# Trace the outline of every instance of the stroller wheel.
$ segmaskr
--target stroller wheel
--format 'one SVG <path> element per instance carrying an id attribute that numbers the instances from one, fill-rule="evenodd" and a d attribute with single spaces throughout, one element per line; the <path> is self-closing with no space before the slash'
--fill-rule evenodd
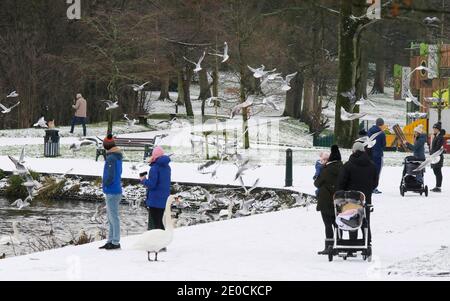
<path id="1" fill-rule="evenodd" d="M 372 248 L 370 245 L 367 250 L 367 258 L 368 262 L 371 262 L 372 260 Z"/>
<path id="2" fill-rule="evenodd" d="M 403 198 L 405 194 L 405 192 L 404 188 L 402 185 L 400 188 L 400 193 Z"/>
<path id="3" fill-rule="evenodd" d="M 429 191 L 428 186 L 425 186 L 425 196 L 428 197 L 429 193 Z"/>

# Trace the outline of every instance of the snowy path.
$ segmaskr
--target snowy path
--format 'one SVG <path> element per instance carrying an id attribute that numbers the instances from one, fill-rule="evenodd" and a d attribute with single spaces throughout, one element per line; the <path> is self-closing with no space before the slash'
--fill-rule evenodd
<path id="1" fill-rule="evenodd" d="M 399 197 L 398 187 L 401 171 L 400 167 L 386 167 L 379 188 L 385 193 L 374 198 L 375 212 L 372 216 L 372 226 L 374 246 L 374 259 L 372 263 L 363 262 L 360 258 L 343 261 L 339 259 L 332 263 L 328 262 L 326 257 L 317 256 L 316 252 L 323 247 L 323 226 L 319 215 L 313 207 L 296 209 L 221 222 L 177 229 L 173 243 L 169 248 L 169 252 L 161 254 L 160 258 L 165 261 L 158 263 L 148 263 L 144 252 L 132 251 L 130 247 L 136 237 L 123 238 L 123 251 L 109 253 L 96 250 L 100 243 L 45 252 L 0 261 L 0 280 L 358 280 L 449 279 L 431 277 L 450 272 L 449 250 L 440 246 L 450 246 L 450 237 L 447 232 L 450 225 L 450 202 L 445 194 L 438 195 L 434 194 L 427 198 L 411 194 L 404 198 Z M 306 193 L 313 187 L 305 184 L 310 181 L 312 167 L 296 172 L 298 182 L 306 185 L 300 189 Z M 434 182 L 432 172 L 426 172 L 426 181 L 431 187 Z M 450 178 L 450 168 L 444 168 L 444 179 Z M 275 179 L 275 171 L 260 173 Z M 448 180 L 444 185 L 444 191 L 450 191 Z M 4 159 L 0 157 L 0 166 L 4 165 Z M 174 170 L 181 170 L 179 166 L 175 163 Z"/>

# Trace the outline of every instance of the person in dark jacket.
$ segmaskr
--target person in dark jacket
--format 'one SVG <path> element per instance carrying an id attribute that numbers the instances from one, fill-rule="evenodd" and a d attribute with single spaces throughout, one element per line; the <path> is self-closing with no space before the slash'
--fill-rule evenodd
<path id="1" fill-rule="evenodd" d="M 108 239 L 106 245 L 100 248 L 101 249 L 111 250 L 120 249 L 120 230 L 119 207 L 122 197 L 122 186 L 121 181 L 123 156 L 121 150 L 116 146 L 115 141 L 112 135 L 108 135 L 108 137 L 104 140 L 103 145 L 107 153 L 103 174 L 103 191 L 106 197 L 107 214 L 109 226 Z"/>
<path id="2" fill-rule="evenodd" d="M 409 150 L 413 151 L 413 155 L 417 161 L 425 161 L 425 145 L 427 142 L 427 137 L 425 133 L 424 135 L 424 130 L 422 125 L 418 125 L 414 130 L 414 134 L 415 140 L 414 144 L 410 144 L 409 142 L 405 141 L 403 141 L 403 143 Z"/>
<path id="3" fill-rule="evenodd" d="M 386 145 L 386 136 L 384 132 L 377 137 L 375 146 L 371 150 L 371 158 L 376 167 L 378 177 L 380 177 L 381 172 L 383 164 L 384 152 Z M 382 131 L 385 124 L 383 118 L 378 118 L 375 125 L 368 131 L 368 136 L 370 137 L 377 133 Z M 378 186 L 374 189 L 373 193 L 377 194 L 382 193 L 378 190 Z"/>
<path id="4" fill-rule="evenodd" d="M 325 227 L 326 240 L 325 241 L 325 249 L 317 254 L 322 255 L 328 255 L 328 247 L 334 245 L 334 234 L 333 227 L 336 227 L 333 196 L 336 191 L 337 181 L 338 176 L 343 165 L 340 152 L 338 146 L 335 145 L 331 147 L 331 152 L 328 161 L 323 168 L 319 176 L 315 181 L 314 184 L 319 190 L 318 198 L 317 211 L 321 212 L 322 217 Z"/>
<path id="5" fill-rule="evenodd" d="M 374 190 L 378 185 L 379 179 L 376 166 L 370 159 L 368 155 L 365 151 L 364 143 L 357 141 L 352 148 L 353 153 L 350 157 L 348 162 L 345 163 L 339 175 L 337 183 L 337 191 L 359 191 L 365 194 L 367 204 L 372 204 L 372 194 Z M 357 239 L 357 232 L 350 232 L 350 239 L 353 240 Z M 368 222 L 370 222 L 370 210 L 366 210 L 366 217 Z M 369 230 L 369 244 L 371 241 L 371 234 Z"/>
<path id="6" fill-rule="evenodd" d="M 169 165 L 171 161 L 169 156 L 164 155 L 164 150 L 160 147 L 156 147 L 153 151 L 152 155 L 150 158 L 150 172 L 148 178 L 144 176 L 141 178 L 141 182 L 147 189 L 146 203 L 149 213 L 148 226 L 148 230 L 159 229 L 164 230 L 163 219 L 164 212 L 166 207 L 166 203 L 170 195 L 171 179 L 171 169 Z"/>
<path id="7" fill-rule="evenodd" d="M 433 138 L 430 150 L 430 154 L 433 154 L 441 150 L 444 145 L 445 141 L 446 130 L 442 129 L 442 124 L 439 122 L 433 126 Z M 442 173 L 442 169 L 444 161 L 444 156 L 442 153 L 441 159 L 437 164 L 433 164 L 432 167 L 434 173 L 436 177 L 436 187 L 430 191 L 438 193 L 442 192 L 442 184 L 443 178 Z"/>

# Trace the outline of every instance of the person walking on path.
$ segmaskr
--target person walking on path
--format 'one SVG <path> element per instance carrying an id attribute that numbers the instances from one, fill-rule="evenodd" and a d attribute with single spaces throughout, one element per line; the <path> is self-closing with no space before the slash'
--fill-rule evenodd
<path id="1" fill-rule="evenodd" d="M 171 179 L 171 169 L 169 165 L 171 161 L 170 157 L 165 155 L 163 148 L 158 146 L 153 151 L 152 155 L 149 160 L 150 166 L 150 170 L 148 178 L 144 175 L 141 176 L 141 183 L 147 188 L 146 205 L 149 211 L 148 226 L 148 230 L 158 229 L 165 230 L 163 222 L 163 217 L 166 206 L 166 203 L 170 195 Z"/>
<path id="2" fill-rule="evenodd" d="M 378 185 L 379 177 L 378 178 L 377 168 L 366 153 L 364 143 L 358 141 L 353 145 L 352 150 L 353 154 L 350 156 L 349 161 L 345 163 L 339 175 L 338 179 L 337 190 L 340 191 L 359 191 L 365 194 L 366 200 L 366 204 L 372 204 L 372 194 L 374 190 Z M 350 240 L 357 240 L 357 231 L 350 232 Z M 368 223 L 370 224 L 370 210 L 366 208 L 366 218 Z M 369 228 L 369 235 L 368 239 L 370 245 L 371 242 L 371 233 Z"/>
<path id="3" fill-rule="evenodd" d="M 107 214 L 109 226 L 108 239 L 106 244 L 99 249 L 113 250 L 121 248 L 120 241 L 120 229 L 119 208 L 122 197 L 122 186 L 121 181 L 123 156 L 121 150 L 116 146 L 115 141 L 112 135 L 108 135 L 108 137 L 104 140 L 103 145 L 107 153 L 107 155 L 104 167 L 103 178 L 103 191 L 106 197 Z"/>
<path id="4" fill-rule="evenodd" d="M 375 125 L 368 131 L 368 136 L 370 137 L 375 134 L 379 132 L 384 132 L 376 137 L 376 142 L 375 146 L 371 149 L 371 158 L 374 163 L 376 167 L 378 178 L 380 177 L 382 168 L 383 166 L 384 150 L 386 146 L 386 135 L 383 130 L 385 123 L 382 118 L 378 118 Z M 373 193 L 378 194 L 382 193 L 378 189 L 378 185 L 374 188 Z"/>
<path id="5" fill-rule="evenodd" d="M 71 107 L 76 111 L 72 120 L 71 129 L 70 133 L 73 134 L 74 132 L 75 125 L 80 124 L 83 126 L 83 136 L 86 137 L 87 135 L 86 125 L 87 113 L 87 101 L 83 98 L 82 94 L 77 94 L 76 99 L 77 97 L 75 104 Z"/>
<path id="6" fill-rule="evenodd" d="M 430 150 L 430 154 L 433 154 L 441 150 L 444 145 L 446 132 L 442 127 L 442 124 L 439 122 L 433 126 L 433 138 Z M 443 183 L 442 169 L 444 161 L 444 155 L 442 154 L 439 162 L 431 166 L 435 175 L 436 179 L 436 187 L 430 191 L 438 193 L 442 192 L 442 181 Z"/>
<path id="7" fill-rule="evenodd" d="M 331 152 L 327 162 L 318 177 L 313 184 L 319 189 L 317 211 L 320 211 L 325 228 L 325 249 L 317 253 L 320 255 L 327 255 L 329 247 L 334 245 L 334 232 L 333 228 L 336 227 L 335 221 L 334 202 L 333 197 L 336 191 L 338 176 L 343 165 L 341 155 L 337 145 L 333 145 L 331 148 Z"/>
<path id="8" fill-rule="evenodd" d="M 405 141 L 403 141 L 403 145 L 410 150 L 413 151 L 413 155 L 417 161 L 425 161 L 425 145 L 427 142 L 427 137 L 424 133 L 423 125 L 418 125 L 414 130 L 414 140 L 415 138 L 414 144 L 410 144 L 409 142 Z"/>

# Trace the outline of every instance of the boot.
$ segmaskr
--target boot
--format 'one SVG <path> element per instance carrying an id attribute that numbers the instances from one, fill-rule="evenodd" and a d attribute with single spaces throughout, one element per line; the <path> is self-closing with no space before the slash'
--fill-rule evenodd
<path id="1" fill-rule="evenodd" d="M 441 193 L 442 191 L 440 187 L 436 187 L 431 190 L 431 191 L 437 193 Z"/>
<path id="2" fill-rule="evenodd" d="M 329 253 L 329 247 L 334 245 L 334 239 L 326 239 L 325 242 L 325 249 L 322 251 L 318 252 L 318 255 L 328 255 Z"/>

